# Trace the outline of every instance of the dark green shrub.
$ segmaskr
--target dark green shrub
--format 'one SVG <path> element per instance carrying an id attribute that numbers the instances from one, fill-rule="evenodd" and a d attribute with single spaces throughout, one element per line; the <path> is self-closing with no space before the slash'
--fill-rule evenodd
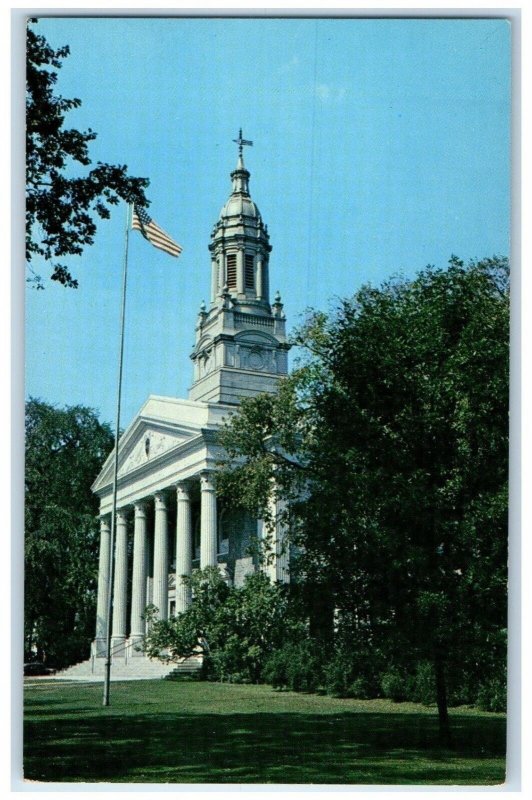
<path id="1" fill-rule="evenodd" d="M 355 677 L 352 663 L 346 655 L 338 653 L 328 663 L 324 669 L 324 676 L 326 692 L 331 696 L 336 697 L 349 697 L 349 688 L 353 683 Z"/>
<path id="2" fill-rule="evenodd" d="M 367 699 L 371 699 L 377 696 L 374 686 L 364 677 L 358 677 L 349 686 L 347 692 L 347 696 L 352 698 L 365 700 Z"/>
<path id="3" fill-rule="evenodd" d="M 199 679 L 204 681 L 219 680 L 219 674 L 215 665 L 212 659 L 208 655 L 204 655 L 199 674 Z"/>
<path id="4" fill-rule="evenodd" d="M 452 676 L 448 683 L 448 703 L 450 707 L 475 704 L 478 691 L 478 682 L 475 681 L 475 677 L 464 672 L 458 676 Z"/>
<path id="5" fill-rule="evenodd" d="M 396 670 L 390 670 L 389 672 L 385 673 L 381 676 L 381 687 L 384 697 L 392 700 L 395 702 L 403 702 L 408 699 L 409 693 L 408 681 L 403 674 Z"/>
<path id="6" fill-rule="evenodd" d="M 324 668 L 324 681 L 327 694 L 337 697 L 352 697 L 360 699 L 379 697 L 378 672 L 375 668 L 375 661 L 372 657 L 372 653 L 366 650 L 363 657 L 356 651 L 350 652 L 346 649 L 337 651 Z"/>
<path id="7" fill-rule="evenodd" d="M 238 672 L 234 672 L 229 675 L 228 680 L 229 683 L 240 684 L 251 684 L 252 682 L 249 676 L 244 673 Z"/>
<path id="8" fill-rule="evenodd" d="M 436 701 L 436 693 L 433 666 L 428 660 L 418 663 L 414 677 L 410 680 L 411 688 L 411 692 L 408 692 L 408 698 L 414 702 L 420 703 L 424 705 L 433 705 Z"/>
<path id="9" fill-rule="evenodd" d="M 288 688 L 294 691 L 315 691 L 322 681 L 322 668 L 313 639 L 297 644 L 286 644 L 277 651 L 269 656 L 263 671 L 263 679 L 275 688 Z"/>
<path id="10" fill-rule="evenodd" d="M 492 678 L 480 687 L 476 702 L 477 707 L 482 710 L 493 712 L 502 712 L 506 711 L 507 697 L 506 681 L 502 678 Z"/>
<path id="11" fill-rule="evenodd" d="M 322 667 L 320 658 L 317 656 L 313 646 L 314 642 L 310 640 L 302 644 L 294 646 L 292 653 L 292 657 L 289 661 L 287 667 L 288 687 L 294 691 L 301 691 L 312 692 L 318 687 L 322 679 Z"/>
<path id="12" fill-rule="evenodd" d="M 271 654 L 266 661 L 263 672 L 263 677 L 264 681 L 276 689 L 288 688 L 288 665 L 290 658 L 291 646 L 286 646 Z"/>

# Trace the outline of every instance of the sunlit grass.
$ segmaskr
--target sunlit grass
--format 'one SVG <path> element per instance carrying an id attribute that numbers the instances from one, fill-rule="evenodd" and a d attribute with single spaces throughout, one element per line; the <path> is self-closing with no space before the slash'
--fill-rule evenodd
<path id="1" fill-rule="evenodd" d="M 111 683 L 111 706 L 102 708 L 102 685 L 45 681 L 25 686 L 25 778 L 41 781 L 183 783 L 466 784 L 481 785 L 503 783 L 505 766 L 505 719 L 503 714 L 489 714 L 470 709 L 452 709 L 453 748 L 444 750 L 439 746 L 436 709 L 408 703 L 397 704 L 384 700 L 360 701 L 274 691 L 268 686 L 156 681 Z"/>

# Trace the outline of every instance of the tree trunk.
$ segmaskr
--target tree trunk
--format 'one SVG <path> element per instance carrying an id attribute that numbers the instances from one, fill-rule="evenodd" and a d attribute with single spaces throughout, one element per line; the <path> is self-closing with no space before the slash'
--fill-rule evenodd
<path id="1" fill-rule="evenodd" d="M 434 658 L 435 681 L 436 687 L 436 694 L 439 722 L 439 737 L 442 744 L 447 747 L 451 746 L 451 735 L 448 712 L 446 679 L 443 660 L 440 654 L 436 654 Z"/>

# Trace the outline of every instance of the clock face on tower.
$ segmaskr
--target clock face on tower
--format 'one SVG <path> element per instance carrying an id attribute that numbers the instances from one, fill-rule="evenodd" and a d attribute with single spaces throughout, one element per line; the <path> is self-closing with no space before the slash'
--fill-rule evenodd
<path id="1" fill-rule="evenodd" d="M 249 355 L 248 362 L 249 368 L 256 370 L 263 370 L 265 361 L 262 351 L 258 349 L 253 349 Z"/>

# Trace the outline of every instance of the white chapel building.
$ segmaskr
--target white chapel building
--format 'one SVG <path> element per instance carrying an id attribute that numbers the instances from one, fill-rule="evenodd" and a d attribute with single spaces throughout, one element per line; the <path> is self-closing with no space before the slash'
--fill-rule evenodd
<path id="1" fill-rule="evenodd" d="M 246 575 L 260 568 L 257 559 L 248 552 L 251 540 L 263 536 L 262 523 L 243 510 L 229 507 L 217 499 L 213 475 L 221 456 L 216 432 L 243 398 L 276 391 L 277 381 L 288 372 L 285 318 L 279 294 L 270 305 L 269 261 L 271 249 L 267 227 L 249 192 L 250 175 L 243 162 L 241 132 L 237 165 L 231 174 L 232 190 L 212 230 L 209 247 L 211 259 L 211 297 L 208 309 L 203 303 L 197 320 L 193 361 L 193 381 L 187 399 L 150 396 L 119 440 L 115 558 L 113 587 L 112 642 L 113 660 L 141 667 L 140 659 L 147 661 L 138 647 L 145 633 L 144 611 L 148 604 L 156 605 L 163 620 L 186 609 L 191 597 L 180 576 L 190 575 L 194 568 L 218 565 L 230 585 L 241 586 Z M 112 452 L 92 488 L 100 500 L 100 547 L 96 631 L 91 654 L 92 671 L 102 672 L 105 659 L 107 594 L 110 572 L 110 538 L 114 459 Z M 265 567 L 272 580 L 288 581 L 288 561 L 280 549 L 272 564 Z"/>

